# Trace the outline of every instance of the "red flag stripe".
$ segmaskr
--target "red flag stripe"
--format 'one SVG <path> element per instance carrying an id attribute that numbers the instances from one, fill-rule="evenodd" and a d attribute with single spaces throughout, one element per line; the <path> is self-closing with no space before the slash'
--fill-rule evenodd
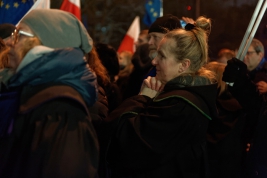
<path id="1" fill-rule="evenodd" d="M 133 47 L 134 43 L 134 39 L 130 36 L 127 34 L 126 34 L 123 39 L 120 46 L 118 50 L 119 53 L 125 50 L 128 51 L 132 52 L 133 54 L 134 50 L 134 45 Z"/>
<path id="2" fill-rule="evenodd" d="M 118 53 L 119 52 L 126 50 L 129 51 L 133 53 L 135 52 L 135 47 L 134 42 L 136 42 L 138 38 L 140 31 L 140 23 L 139 16 L 136 16 L 134 20 L 128 30 L 120 45 L 118 49 Z"/>
<path id="3" fill-rule="evenodd" d="M 80 7 L 79 8 L 76 4 L 78 3 L 74 3 L 68 0 L 64 0 L 60 8 L 62 10 L 69 12 L 73 14 L 80 20 L 81 20 L 81 16 Z"/>

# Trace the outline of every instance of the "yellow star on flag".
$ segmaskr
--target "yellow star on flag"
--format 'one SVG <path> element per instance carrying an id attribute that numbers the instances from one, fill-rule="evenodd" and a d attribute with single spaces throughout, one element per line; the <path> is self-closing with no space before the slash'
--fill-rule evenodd
<path id="1" fill-rule="evenodd" d="M 26 3 L 26 0 L 22 0 L 22 3 Z"/>
<path id="2" fill-rule="evenodd" d="M 154 12 L 153 15 L 154 17 L 158 17 L 158 13 L 156 12 Z"/>
<path id="3" fill-rule="evenodd" d="M 151 13 L 154 12 L 154 8 L 151 8 L 150 11 Z"/>
<path id="4" fill-rule="evenodd" d="M 1 1 L 1 7 L 3 7 L 4 3 L 5 2 Z"/>
<path id="5" fill-rule="evenodd" d="M 151 5 L 154 3 L 151 1 L 149 1 L 148 4 Z"/>
<path id="6" fill-rule="evenodd" d="M 15 2 L 13 6 L 16 8 L 20 7 L 19 6 L 19 3 Z"/>
<path id="7" fill-rule="evenodd" d="M 5 6 L 6 9 L 9 9 L 10 7 L 9 3 L 8 5 L 7 3 Z"/>

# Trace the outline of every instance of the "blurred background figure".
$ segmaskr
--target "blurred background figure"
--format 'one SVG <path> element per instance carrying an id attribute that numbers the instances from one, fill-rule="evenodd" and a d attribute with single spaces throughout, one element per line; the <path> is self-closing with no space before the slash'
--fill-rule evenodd
<path id="1" fill-rule="evenodd" d="M 243 138 L 243 132 L 245 120 L 245 113 L 241 106 L 228 90 L 228 86 L 222 79 L 223 74 L 226 64 L 213 61 L 204 66 L 215 73 L 218 82 L 217 89 L 217 93 L 216 104 L 218 112 L 218 119 L 214 119 L 210 121 L 207 133 L 207 146 L 208 150 L 209 166 L 211 175 L 210 178 L 241 178 L 241 170 L 244 164 L 245 148 L 245 144 Z"/>
<path id="2" fill-rule="evenodd" d="M 120 68 L 119 64 L 119 60 L 116 49 L 110 45 L 109 44 L 101 43 L 96 43 L 95 46 L 99 58 L 104 66 L 107 70 L 109 78 L 110 78 L 110 82 L 108 86 L 107 85 L 105 90 L 108 99 L 108 103 L 109 113 L 113 111 L 115 108 L 119 106 L 119 105 L 122 101 L 121 93 L 119 88 L 115 80 L 115 76 L 116 76 L 119 74 Z"/>
<path id="3" fill-rule="evenodd" d="M 136 49 L 141 45 L 147 43 L 148 41 L 148 29 L 144 29 L 146 30 L 142 30 L 139 35 L 138 38 L 138 39 L 135 43 Z"/>
<path id="4" fill-rule="evenodd" d="M 267 122 L 267 111 L 266 92 L 259 86 L 259 82 L 266 85 L 266 78 L 267 70 L 266 61 L 264 57 L 264 47 L 260 41 L 254 38 L 251 43 L 245 56 L 244 61 L 234 58 L 228 61 L 227 65 L 223 74 L 223 81 L 231 83 L 234 85 L 228 86 L 231 93 L 238 101 L 241 105 L 246 113 L 246 120 L 244 130 L 244 139 L 247 146 L 246 151 L 247 151 L 245 168 L 243 172 L 242 178 L 267 177 L 267 156 L 266 152 L 267 148 L 267 128 L 266 130 Z"/>
<path id="5" fill-rule="evenodd" d="M 128 82 L 129 77 L 133 70 L 133 66 L 134 67 L 131 60 L 132 60 L 132 53 L 128 51 L 123 51 L 118 54 L 119 58 L 119 63 L 120 69 L 119 73 L 116 77 L 116 82 L 118 85 L 120 89 L 122 95 L 122 97 L 126 89 Z"/>
<path id="6" fill-rule="evenodd" d="M 216 60 L 217 62 L 227 64 L 227 61 L 233 58 L 234 56 L 235 58 L 235 53 L 234 51 L 227 48 L 223 48 L 218 52 L 218 56 Z"/>
<path id="7" fill-rule="evenodd" d="M 142 82 L 149 71 L 152 67 L 151 58 L 150 60 L 149 53 L 149 47 L 148 43 L 145 43 L 137 47 L 135 54 L 134 52 L 132 59 L 132 63 L 134 66 L 132 73 L 130 74 L 126 88 L 123 94 L 123 100 L 130 97 L 135 95 L 139 93 Z"/>
<path id="8" fill-rule="evenodd" d="M 133 69 L 127 80 L 127 84 L 125 84 L 125 88 L 123 93 L 122 96 L 123 100 L 131 96 L 135 95 L 140 91 L 140 87 L 145 76 L 151 68 L 152 67 L 151 60 L 149 57 L 149 50 L 148 39 L 149 41 L 148 34 L 148 30 L 146 29 L 141 31 L 139 35 L 138 40 L 135 44 L 136 46 L 136 50 L 133 55 L 131 61 L 133 65 Z M 139 85 L 135 84 L 139 83 Z"/>

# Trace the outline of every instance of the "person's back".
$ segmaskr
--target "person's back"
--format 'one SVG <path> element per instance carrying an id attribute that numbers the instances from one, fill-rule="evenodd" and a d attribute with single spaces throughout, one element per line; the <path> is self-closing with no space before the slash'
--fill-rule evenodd
<path id="1" fill-rule="evenodd" d="M 94 104 L 97 96 L 96 89 L 96 78 L 87 65 L 84 59 L 85 54 L 89 52 L 92 48 L 92 40 L 81 22 L 74 16 L 69 13 L 58 10 L 40 10 L 33 10 L 23 18 L 9 40 L 6 42 L 10 49 L 10 56 L 11 66 L 16 72 L 9 80 L 7 85 L 8 89 L 18 88 L 21 92 L 19 99 L 19 108 L 18 115 L 15 119 L 12 125 L 13 129 L 9 136 L 0 142 L 0 177 L 96 177 L 98 165 L 98 143 L 95 131 L 92 125 L 88 108 Z M 68 35 L 72 33 L 76 35 Z"/>

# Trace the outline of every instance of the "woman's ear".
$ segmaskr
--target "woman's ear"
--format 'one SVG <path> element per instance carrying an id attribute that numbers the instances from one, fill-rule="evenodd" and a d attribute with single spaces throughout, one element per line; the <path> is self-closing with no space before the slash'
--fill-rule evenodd
<path id="1" fill-rule="evenodd" d="M 181 73 L 179 74 L 183 73 L 188 70 L 191 63 L 192 62 L 188 59 L 183 60 L 181 63 L 179 63 L 178 73 Z"/>
<path id="2" fill-rule="evenodd" d="M 182 66 L 183 71 L 187 71 L 189 68 L 191 64 L 191 61 L 188 59 L 184 59 L 182 62 L 181 68 Z"/>

